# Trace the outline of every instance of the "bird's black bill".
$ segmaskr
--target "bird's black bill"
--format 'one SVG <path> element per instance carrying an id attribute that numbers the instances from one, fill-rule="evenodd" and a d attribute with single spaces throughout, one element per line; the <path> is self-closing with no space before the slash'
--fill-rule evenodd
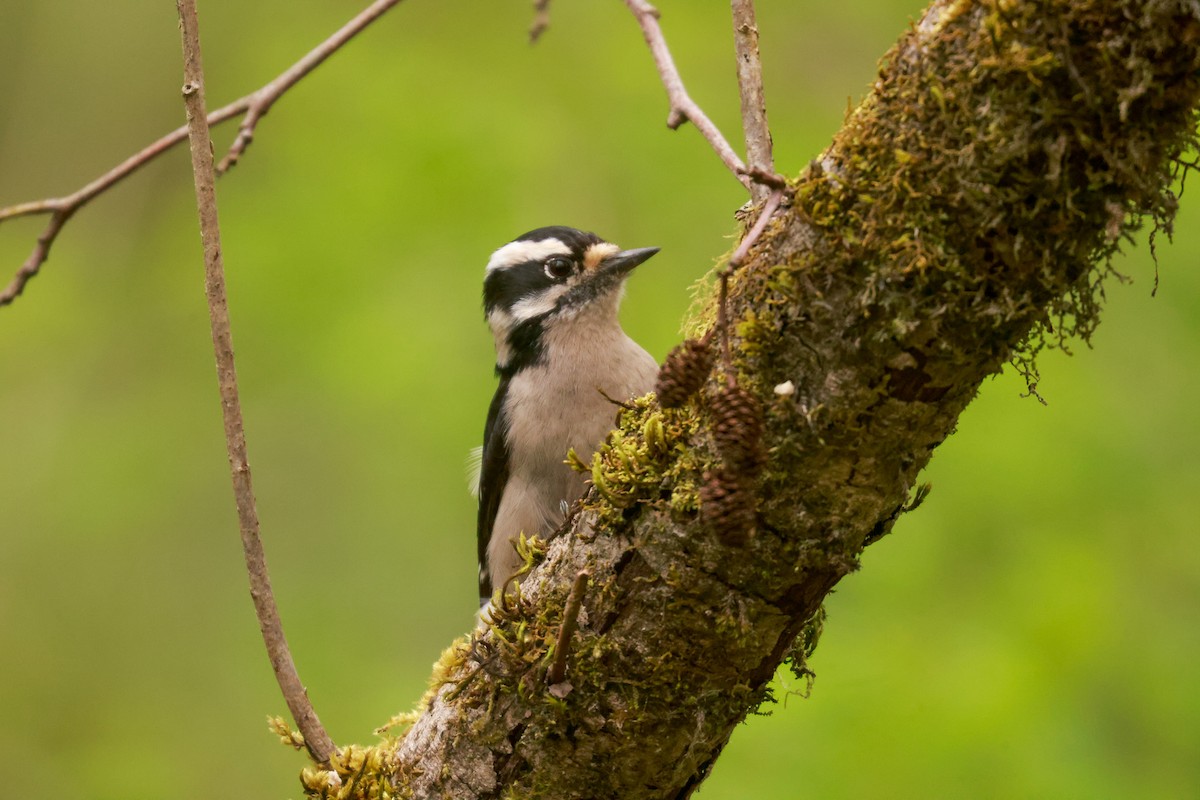
<path id="1" fill-rule="evenodd" d="M 618 252 L 604 259 L 593 269 L 585 274 L 583 279 L 561 298 L 556 307 L 559 311 L 581 307 L 590 303 L 596 298 L 618 289 L 632 270 L 658 252 L 659 248 L 641 248 Z"/>
<path id="2" fill-rule="evenodd" d="M 624 276 L 637 266 L 644 262 L 657 253 L 660 248 L 653 247 L 621 251 L 603 260 L 597 270 L 597 276 L 604 275 L 611 275 L 615 277 Z"/>

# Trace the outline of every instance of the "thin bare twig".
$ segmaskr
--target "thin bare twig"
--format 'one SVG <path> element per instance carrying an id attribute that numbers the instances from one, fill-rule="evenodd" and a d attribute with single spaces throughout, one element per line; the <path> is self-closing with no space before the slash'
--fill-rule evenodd
<path id="1" fill-rule="evenodd" d="M 728 297 L 728 282 L 734 266 L 730 265 L 719 272 L 719 289 L 716 327 L 721 339 L 721 351 L 722 365 L 724 369 L 726 386 L 732 388 L 735 384 L 733 372 L 731 345 L 728 329 L 727 303 Z"/>
<path id="2" fill-rule="evenodd" d="M 740 267 L 753 245 L 765 230 L 767 224 L 781 203 L 785 191 L 781 188 L 776 188 L 768 198 L 754 224 L 742 239 L 725 268 L 719 272 L 719 287 L 716 329 L 720 332 L 722 362 L 725 369 L 726 386 L 733 387 L 735 383 L 732 361 L 731 342 L 728 329 L 727 305 L 728 295 L 728 281 L 733 272 Z"/>
<path id="3" fill-rule="evenodd" d="M 23 203 L 0 209 L 0 222 L 25 216 L 49 214 L 50 218 L 45 228 L 39 236 L 33 250 L 6 288 L 0 294 L 0 307 L 10 304 L 22 293 L 27 283 L 38 274 L 43 263 L 47 260 L 51 246 L 67 221 L 88 202 L 161 154 L 187 138 L 187 127 L 183 126 L 162 137 L 70 195 Z M 215 125 L 247 111 L 250 99 L 249 95 L 209 114 L 209 123 Z"/>
<path id="4" fill-rule="evenodd" d="M 768 174 L 773 172 L 772 140 L 768 124 L 762 78 L 762 70 L 758 44 L 759 38 L 753 0 L 731 0 L 738 82 L 741 101 L 741 112 L 749 170 L 760 170 Z M 770 192 L 770 186 L 756 182 L 750 188 L 754 202 L 762 202 Z"/>
<path id="5" fill-rule="evenodd" d="M 566 661 L 572 637 L 577 627 L 578 618 L 589 574 L 586 570 L 582 570 L 577 573 L 572 587 L 569 593 L 564 612 L 564 619 L 557 638 L 554 661 L 548 674 L 547 682 L 552 686 L 560 684 L 565 680 Z"/>
<path id="6" fill-rule="evenodd" d="M 0 221 L 33 215 L 49 215 L 50 219 L 40 235 L 32 252 L 0 295 L 0 307 L 10 304 L 23 292 L 28 282 L 39 273 L 53 243 L 66 222 L 84 205 L 163 153 L 188 138 L 188 126 L 182 126 L 160 138 L 75 192 L 66 196 L 22 203 L 0 209 Z M 245 114 L 238 134 L 221 164 L 219 172 L 224 172 L 237 161 L 251 140 L 258 121 L 283 94 L 361 31 L 401 0 L 377 0 L 339 30 L 270 82 L 254 92 L 208 114 L 208 125 L 213 126 Z"/>
<path id="7" fill-rule="evenodd" d="M 550 8 L 551 0 L 534 0 L 533 4 L 534 8 L 534 18 L 529 31 L 530 44 L 535 44 L 541 36 L 548 28 L 550 24 Z"/>
<path id="8" fill-rule="evenodd" d="M 340 29 L 269 83 L 250 95 L 250 104 L 246 114 L 239 126 L 238 134 L 228 151 L 217 167 L 217 175 L 223 174 L 236 164 L 252 140 L 259 120 L 266 115 L 277 99 L 339 49 L 362 30 L 402 0 L 376 0 L 373 3 L 345 24 Z"/>
<path id="9" fill-rule="evenodd" d="M 746 169 L 746 175 L 756 182 L 764 185 L 773 189 L 779 189 L 788 187 L 788 182 L 785 177 L 775 172 L 752 166 Z"/>
<path id="10" fill-rule="evenodd" d="M 336 748 L 314 712 L 290 654 L 272 590 L 261 540 L 241 413 L 226 292 L 215 191 L 214 160 L 204 97 L 204 83 L 195 0 L 176 0 L 181 26 L 185 81 L 183 93 L 205 264 L 205 281 L 233 487 L 252 598 L 272 667 L 295 723 L 305 739 L 305 745 L 316 762 L 326 764 Z"/>
<path id="11" fill-rule="evenodd" d="M 671 56 L 659 23 L 659 11 L 646 0 L 623 0 L 638 21 L 667 93 L 670 107 L 667 123 L 669 128 L 676 129 L 686 121 L 690 121 L 709 143 L 725 165 L 749 191 L 753 183 L 746 173 L 748 169 L 715 125 L 689 96 Z"/>
<path id="12" fill-rule="evenodd" d="M 761 235 L 770 219 L 778 208 L 782 200 L 784 192 L 784 188 L 776 188 L 767 200 L 754 224 L 741 241 L 728 262 L 728 268 L 732 270 L 738 268 L 747 256 L 750 249 Z"/>

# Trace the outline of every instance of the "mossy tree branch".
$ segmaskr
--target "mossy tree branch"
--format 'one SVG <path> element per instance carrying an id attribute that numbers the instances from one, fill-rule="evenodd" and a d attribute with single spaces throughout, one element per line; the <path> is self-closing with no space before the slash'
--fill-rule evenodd
<path id="1" fill-rule="evenodd" d="M 348 748 L 329 771 L 309 771 L 304 779 L 312 795 L 369 796 L 384 785 L 397 797 L 683 798 L 701 783 L 734 729 L 768 694 L 768 680 L 788 657 L 800 668 L 819 628 L 821 601 L 842 576 L 855 569 L 864 547 L 890 530 L 926 462 L 985 380 L 1006 362 L 1094 329 L 1109 258 L 1146 217 L 1169 230 L 1180 155 L 1194 137 L 1200 86 L 1200 9 L 1182 0 L 938 0 L 887 56 L 874 89 L 823 154 L 794 182 L 792 194 L 733 277 L 730 296 L 739 383 L 754 390 L 763 406 L 770 460 L 760 483 L 757 530 L 744 546 L 728 546 L 699 509 L 698 488 L 716 459 L 706 401 L 668 412 L 645 399 L 629 410 L 591 468 L 596 487 L 571 532 L 527 553 L 534 570 L 492 628 L 446 651 L 422 714 L 402 738 L 371 748 Z M 584 570 L 591 576 L 566 667 L 569 694 L 551 695 L 544 681 L 574 577 Z M 775 395 L 771 388 L 788 380 L 797 391 Z"/>

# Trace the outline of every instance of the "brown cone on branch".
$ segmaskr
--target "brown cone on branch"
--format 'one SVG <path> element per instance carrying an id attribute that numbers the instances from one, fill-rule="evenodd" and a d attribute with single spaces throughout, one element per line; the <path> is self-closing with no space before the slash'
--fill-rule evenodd
<path id="1" fill-rule="evenodd" d="M 723 384 L 707 396 L 713 440 L 721 464 L 718 468 L 704 473 L 704 483 L 700 490 L 701 514 L 725 545 L 739 547 L 746 544 L 757 523 L 757 480 L 766 462 L 766 454 L 762 442 L 764 424 L 762 407 L 755 397 L 736 383 L 726 306 L 729 274 L 728 270 L 721 273 L 720 295 L 716 331 L 720 332 L 725 378 Z M 705 372 L 712 366 L 713 354 L 709 350 Z"/>
<path id="2" fill-rule="evenodd" d="M 763 424 L 762 409 L 755 397 L 736 384 L 730 384 L 715 392 L 710 401 L 713 420 L 712 430 L 715 443 L 726 467 L 741 473 L 747 481 L 757 476 L 767 460 L 762 444 Z"/>
<path id="3" fill-rule="evenodd" d="M 686 340 L 677 346 L 669 353 L 660 370 L 656 387 L 656 392 L 660 405 L 664 408 L 679 408 L 702 387 L 713 365 L 714 354 L 707 337 L 700 339 L 692 339 Z"/>
<path id="4" fill-rule="evenodd" d="M 704 473 L 705 482 L 700 491 L 702 516 L 711 526 L 724 544 L 737 546 L 745 544 L 756 522 L 755 493 L 736 475 L 724 470 Z"/>

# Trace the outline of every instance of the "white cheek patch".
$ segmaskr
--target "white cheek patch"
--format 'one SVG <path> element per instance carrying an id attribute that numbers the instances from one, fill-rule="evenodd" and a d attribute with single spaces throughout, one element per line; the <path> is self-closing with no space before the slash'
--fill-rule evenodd
<path id="1" fill-rule="evenodd" d="M 559 284 L 550 287 L 536 294 L 523 298 L 512 306 L 511 311 L 512 318 L 516 320 L 526 320 L 553 311 L 559 300 L 568 290 L 568 286 Z"/>
<path id="2" fill-rule="evenodd" d="M 507 343 L 507 338 L 515 322 L 511 315 L 501 309 L 496 309 L 487 315 L 487 319 L 493 335 L 497 354 L 497 364 L 506 365 L 511 357 L 511 353 Z"/>
<path id="3" fill-rule="evenodd" d="M 489 274 L 494 270 L 501 269 L 526 262 L 541 260 L 553 255 L 571 255 L 571 249 L 555 237 L 538 241 L 516 241 L 508 243 L 494 252 L 489 261 L 485 271 Z"/>
<path id="4" fill-rule="evenodd" d="M 487 316 L 487 321 L 494 335 L 498 338 L 507 334 L 512 327 L 515 321 L 511 315 L 505 309 L 497 308 L 491 311 Z"/>

